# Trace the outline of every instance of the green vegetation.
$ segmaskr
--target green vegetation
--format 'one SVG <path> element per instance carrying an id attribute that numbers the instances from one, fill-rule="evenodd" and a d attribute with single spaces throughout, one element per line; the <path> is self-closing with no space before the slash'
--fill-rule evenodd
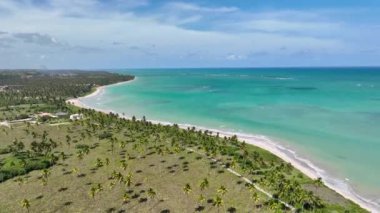
<path id="1" fill-rule="evenodd" d="M 208 131 L 199 131 L 194 128 L 182 129 L 176 125 L 168 126 L 155 124 L 142 120 L 121 118 L 114 114 L 107 114 L 66 105 L 63 100 L 76 95 L 85 94 L 92 90 L 92 86 L 83 91 L 57 92 L 53 89 L 39 89 L 36 83 L 25 83 L 39 91 L 30 99 L 20 93 L 16 99 L 0 100 L 4 108 L 2 120 L 25 114 L 29 116 L 39 113 L 48 108 L 51 113 L 63 111 L 70 114 L 79 113 L 85 118 L 77 121 L 71 121 L 66 117 L 60 117 L 43 120 L 32 120 L 10 123 L 10 126 L 0 126 L 0 210 L 6 212 L 59 212 L 192 212 L 196 211 L 205 212 L 284 212 L 288 211 L 309 212 L 365 212 L 364 210 L 323 185 L 320 180 L 312 180 L 267 151 L 239 142 L 236 137 L 225 138 L 214 135 Z M 118 75 L 92 72 L 79 81 L 77 89 L 88 84 L 94 78 L 101 82 L 113 83 L 133 78 Z M 61 82 L 61 76 L 43 73 L 56 81 L 63 91 L 66 85 Z M 23 76 L 25 72 L 16 72 L 9 75 Z M 10 97 L 10 94 L 2 94 L 0 98 Z M 46 95 L 45 91 L 51 91 L 50 95 Z M 39 72 L 34 72 L 36 76 L 40 76 Z M 8 93 L 8 89 L 1 92 Z M 53 98 L 54 94 L 59 98 Z"/>

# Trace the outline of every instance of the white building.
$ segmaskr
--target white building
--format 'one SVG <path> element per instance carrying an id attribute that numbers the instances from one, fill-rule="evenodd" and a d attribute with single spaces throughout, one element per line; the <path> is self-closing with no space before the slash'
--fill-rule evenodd
<path id="1" fill-rule="evenodd" d="M 77 120 L 83 119 L 83 115 L 81 114 L 74 114 L 70 115 L 70 120 L 76 121 Z"/>

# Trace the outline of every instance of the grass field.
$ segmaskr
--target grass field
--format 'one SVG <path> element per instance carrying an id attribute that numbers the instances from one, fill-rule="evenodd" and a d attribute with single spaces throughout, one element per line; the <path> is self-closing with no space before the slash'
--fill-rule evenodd
<path id="1" fill-rule="evenodd" d="M 174 147 L 170 145 L 171 141 L 170 134 L 165 132 L 153 134 L 132 126 L 128 128 L 97 127 L 95 131 L 89 132 L 88 124 L 81 122 L 52 126 L 48 124 L 33 125 L 19 124 L 11 128 L 0 127 L 0 149 L 4 149 L 13 142 L 15 138 L 24 143 L 26 148 L 47 131 L 47 137 L 59 144 L 53 151 L 59 158 L 55 165 L 49 168 L 45 174 L 40 170 L 33 171 L 25 175 L 8 180 L 0 184 L 0 212 L 19 212 L 24 211 L 21 204 L 23 199 L 27 199 L 30 205 L 29 212 L 192 212 L 196 211 L 213 212 L 253 212 L 281 212 L 286 210 L 280 205 L 269 204 L 274 200 L 250 186 L 241 178 L 228 171 L 224 165 L 232 163 L 231 158 L 226 155 L 218 154 L 208 157 L 204 151 L 197 146 L 189 144 L 188 147 Z M 305 187 L 310 189 L 324 200 L 326 207 L 315 212 L 342 212 L 347 209 L 353 212 L 363 212 L 359 207 L 324 186 L 315 186 L 314 182 L 295 170 L 291 168 L 285 175 L 289 178 L 297 179 Z M 258 152 L 267 167 L 258 169 L 256 174 L 252 175 L 238 166 L 233 169 L 252 180 L 265 179 L 265 175 L 272 169 L 282 164 L 281 160 L 266 151 L 247 145 L 248 153 Z M 4 161 L 12 161 L 12 154 L 0 154 L 0 165 L 5 166 Z M 112 133 L 114 140 L 98 137 L 105 132 Z M 201 190 L 199 185 L 205 177 L 209 181 L 208 186 Z M 263 188 L 270 192 L 272 187 L 261 184 Z M 187 183 L 191 187 L 184 193 L 184 188 Z M 88 154 L 78 151 L 88 149 Z M 122 179 L 116 178 L 118 173 L 122 175 Z M 67 135 L 71 137 L 67 144 Z M 32 136 L 31 132 L 35 133 L 36 137 Z M 91 190 L 95 196 L 91 196 Z M 201 194 L 204 198 L 200 199 Z"/>

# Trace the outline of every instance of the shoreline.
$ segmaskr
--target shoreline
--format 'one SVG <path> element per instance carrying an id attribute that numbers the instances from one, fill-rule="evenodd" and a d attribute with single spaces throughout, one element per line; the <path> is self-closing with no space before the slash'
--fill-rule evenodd
<path id="1" fill-rule="evenodd" d="M 258 147 L 267 151 L 278 157 L 287 163 L 291 163 L 291 165 L 305 175 L 312 179 L 316 179 L 321 177 L 323 182 L 327 187 L 336 192 L 345 198 L 350 200 L 364 209 L 375 213 L 380 211 L 380 205 L 367 199 L 354 192 L 354 191 L 346 182 L 330 176 L 322 169 L 314 165 L 313 163 L 306 159 L 298 156 L 296 152 L 285 147 L 271 140 L 267 137 L 263 135 L 255 135 L 231 132 L 189 124 L 178 124 L 179 127 L 183 129 L 194 127 L 198 130 L 209 130 L 214 134 L 219 133 L 220 136 L 225 137 L 223 136 L 229 137 L 236 135 L 239 141 Z M 117 114 L 121 117 L 129 119 L 133 116 L 127 116 L 110 110 L 100 109 L 86 105 L 80 100 L 82 99 L 97 96 L 103 93 L 106 87 L 116 86 L 133 82 L 137 80 L 137 76 L 131 80 L 108 85 L 96 87 L 96 90 L 92 93 L 85 96 L 66 100 L 66 103 L 82 108 L 93 109 L 100 112 Z M 154 124 L 173 125 L 174 123 L 164 121 L 150 120 L 146 120 Z"/>

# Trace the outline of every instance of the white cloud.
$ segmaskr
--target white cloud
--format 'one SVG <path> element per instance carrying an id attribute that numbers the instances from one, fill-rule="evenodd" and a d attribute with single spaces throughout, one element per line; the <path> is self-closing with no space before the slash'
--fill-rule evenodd
<path id="1" fill-rule="evenodd" d="M 239 10 L 237 7 L 212 7 L 200 6 L 195 4 L 180 2 L 172 2 L 167 4 L 166 3 L 166 8 L 177 11 L 188 11 L 199 12 L 224 13 L 228 13 L 240 11 Z"/>
<path id="2" fill-rule="evenodd" d="M 232 7 L 208 7 L 185 3 L 168 3 L 164 6 L 153 9 L 148 13 L 139 13 L 130 9 L 122 11 L 117 8 L 108 8 L 104 10 L 97 0 L 52 0 L 49 7 L 42 7 L 29 4 L 21 6 L 10 0 L 1 0 L 0 8 L 6 8 L 9 12 L 0 18 L 1 30 L 10 33 L 4 35 L 9 39 L 18 39 L 5 48 L 0 36 L 0 64 L 7 66 L 18 66 L 22 64 L 26 67 L 35 64 L 32 60 L 41 60 L 41 55 L 45 55 L 44 64 L 49 67 L 107 67 L 138 66 L 142 67 L 163 66 L 174 66 L 191 62 L 194 67 L 199 64 L 214 65 L 222 64 L 228 61 L 251 61 L 251 54 L 265 52 L 267 56 L 275 55 L 290 56 L 307 50 L 309 55 L 331 55 L 354 51 L 343 39 L 332 36 L 319 36 L 328 33 L 347 30 L 338 22 L 326 21 L 314 13 L 281 11 L 261 13 L 248 13 Z M 188 27 L 188 24 L 202 24 L 207 21 L 207 31 Z M 132 7 L 146 6 L 149 2 L 145 3 L 127 6 Z M 222 18 L 210 20 L 211 13 L 214 19 L 219 14 L 223 14 Z M 111 0 L 127 4 L 127 0 Z M 177 12 L 168 12 L 176 8 Z M 185 62 L 187 55 L 190 62 Z M 22 50 L 25 55 L 19 54 Z"/>
<path id="3" fill-rule="evenodd" d="M 226 56 L 226 60 L 234 61 L 238 60 L 242 60 L 248 58 L 244 55 L 230 54 Z"/>
<path id="4" fill-rule="evenodd" d="M 50 35 L 45 35 L 37 33 L 16 33 L 12 35 L 14 36 L 13 37 L 27 43 L 32 43 L 45 46 L 62 46 L 66 44 L 59 43 L 54 37 L 52 37 L 48 36 Z"/>
<path id="5" fill-rule="evenodd" d="M 330 33 L 333 31 L 339 30 L 342 27 L 337 23 L 326 22 L 310 21 L 309 22 L 303 21 L 291 21 L 287 20 L 265 19 L 259 19 L 257 20 L 252 20 L 236 24 L 234 27 L 237 28 L 249 30 L 256 30 L 270 32 L 298 32 L 303 34 L 320 33 L 326 33 L 326 32 Z"/>

